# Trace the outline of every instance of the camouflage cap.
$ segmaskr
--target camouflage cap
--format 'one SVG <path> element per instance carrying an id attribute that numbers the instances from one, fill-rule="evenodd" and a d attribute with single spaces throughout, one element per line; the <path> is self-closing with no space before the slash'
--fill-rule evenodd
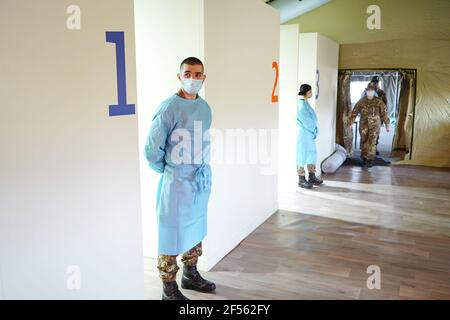
<path id="1" fill-rule="evenodd" d="M 376 87 L 374 83 L 370 82 L 367 86 L 366 90 L 376 90 Z"/>

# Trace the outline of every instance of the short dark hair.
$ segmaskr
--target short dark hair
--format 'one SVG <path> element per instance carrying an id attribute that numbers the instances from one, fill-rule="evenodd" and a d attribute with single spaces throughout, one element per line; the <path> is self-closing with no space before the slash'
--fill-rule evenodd
<path id="1" fill-rule="evenodd" d="M 377 84 L 380 80 L 378 76 L 374 76 L 371 80 L 370 82 Z"/>
<path id="2" fill-rule="evenodd" d="M 302 84 L 300 87 L 298 95 L 299 95 L 303 96 L 307 94 L 308 91 L 312 90 L 312 87 L 310 85 L 306 84 Z"/>
<path id="3" fill-rule="evenodd" d="M 181 62 L 180 66 L 180 70 L 182 70 L 184 64 L 191 65 L 201 65 L 203 70 L 204 70 L 204 66 L 201 60 L 195 57 L 188 57 Z"/>

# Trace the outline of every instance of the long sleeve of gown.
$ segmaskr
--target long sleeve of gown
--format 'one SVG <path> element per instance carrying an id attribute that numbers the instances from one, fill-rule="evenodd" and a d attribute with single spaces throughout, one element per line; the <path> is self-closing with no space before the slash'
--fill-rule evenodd
<path id="1" fill-rule="evenodd" d="M 146 141 L 144 154 L 148 162 L 150 167 L 154 170 L 159 173 L 163 173 L 166 163 L 165 159 L 166 151 L 166 142 L 170 134 L 170 131 L 172 126 L 171 122 L 171 118 L 169 114 L 165 108 L 161 108 L 162 110 L 158 111 L 155 115 L 152 121 L 150 130 Z"/>

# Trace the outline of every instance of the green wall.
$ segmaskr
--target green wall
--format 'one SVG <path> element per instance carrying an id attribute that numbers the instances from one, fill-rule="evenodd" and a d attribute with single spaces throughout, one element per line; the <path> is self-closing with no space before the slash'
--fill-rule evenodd
<path id="1" fill-rule="evenodd" d="M 299 24 L 300 33 L 318 32 L 342 44 L 370 42 L 397 39 L 450 39 L 450 0 L 335 0 L 327 4 L 301 16 L 287 22 L 286 24 Z M 366 13 L 367 7 L 372 4 L 378 5 L 381 10 L 381 30 L 369 30 L 366 25 L 366 20 L 370 15 Z"/>

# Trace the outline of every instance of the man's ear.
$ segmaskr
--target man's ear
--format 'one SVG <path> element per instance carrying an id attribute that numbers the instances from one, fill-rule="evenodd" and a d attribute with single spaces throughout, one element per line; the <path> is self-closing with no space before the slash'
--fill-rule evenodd
<path id="1" fill-rule="evenodd" d="M 179 73 L 178 72 L 177 77 L 180 81 L 182 81 L 181 78 L 181 74 Z"/>
<path id="2" fill-rule="evenodd" d="M 204 74 L 203 77 L 203 81 L 207 80 L 206 79 L 206 74 Z"/>

